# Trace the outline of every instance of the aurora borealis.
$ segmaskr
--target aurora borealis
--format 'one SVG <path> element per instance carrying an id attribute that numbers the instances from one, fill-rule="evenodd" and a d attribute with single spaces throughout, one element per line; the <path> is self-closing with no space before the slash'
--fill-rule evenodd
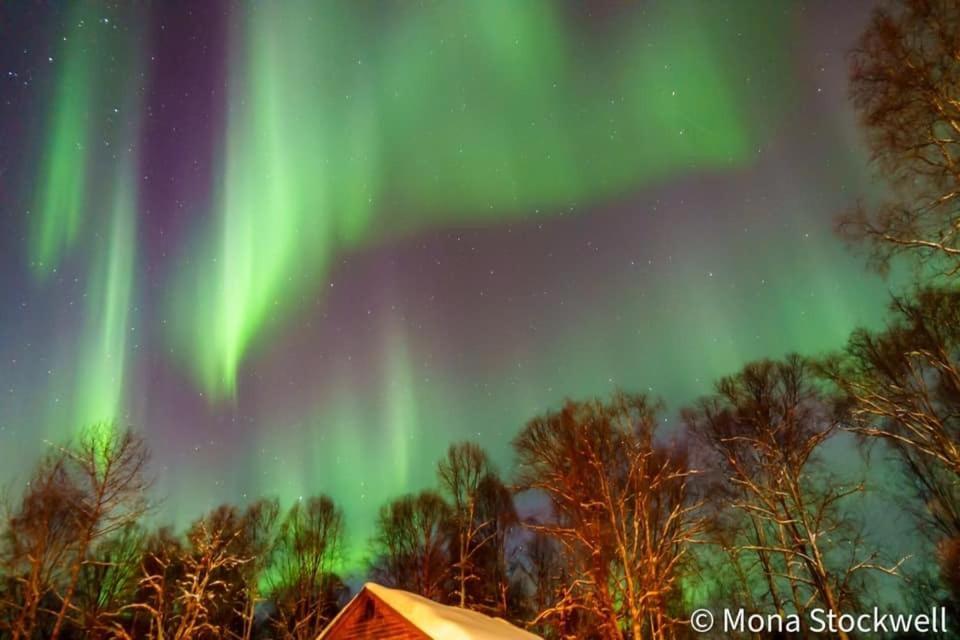
<path id="1" fill-rule="evenodd" d="M 526 418 L 569 397 L 605 394 L 615 386 L 660 394 L 674 410 L 752 358 L 838 348 L 853 326 L 878 324 L 890 285 L 866 270 L 832 233 L 832 217 L 875 189 L 847 99 L 845 55 L 871 7 L 758 2 L 493 2 L 181 3 L 0 6 L 0 278 L 0 482 L 15 481 L 50 441 L 92 423 L 132 424 L 147 434 L 165 518 L 182 523 L 216 504 L 266 494 L 287 500 L 324 491 L 344 505 L 354 537 L 362 540 L 383 500 L 432 482 L 434 462 L 451 441 L 476 438 L 507 469 L 509 440 Z"/>

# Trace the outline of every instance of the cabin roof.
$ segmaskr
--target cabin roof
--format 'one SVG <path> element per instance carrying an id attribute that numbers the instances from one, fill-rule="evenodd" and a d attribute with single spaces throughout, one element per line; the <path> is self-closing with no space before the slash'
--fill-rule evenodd
<path id="1" fill-rule="evenodd" d="M 371 582 L 365 584 L 362 590 L 343 609 L 318 638 L 322 640 L 336 627 L 337 622 L 365 592 L 372 596 L 393 610 L 433 640 L 538 640 L 538 636 L 518 628 L 502 619 L 487 616 L 478 612 L 437 603 L 421 596 L 401 590 L 389 588 Z"/>

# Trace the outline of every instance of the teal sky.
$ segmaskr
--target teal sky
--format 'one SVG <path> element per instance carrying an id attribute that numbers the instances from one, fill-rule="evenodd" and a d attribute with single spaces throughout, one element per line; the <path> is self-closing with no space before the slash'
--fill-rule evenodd
<path id="1" fill-rule="evenodd" d="M 481 3 L 204 3 L 185 13 L 172 6 L 0 9 L 0 209 L 10 231 L 0 242 L 0 481 L 20 479 L 48 440 L 62 439 L 94 421 L 135 426 L 151 441 L 162 517 L 182 524 L 219 503 L 275 494 L 286 501 L 326 492 L 345 506 L 352 538 L 362 546 L 377 507 L 390 497 L 433 483 L 435 462 L 452 440 L 479 440 L 509 473 L 509 441 L 526 419 L 569 398 L 605 394 L 617 387 L 661 395 L 673 412 L 752 358 L 837 349 L 854 326 L 880 324 L 890 287 L 844 248 L 831 229 L 834 216 L 876 192 L 847 97 L 845 53 L 865 23 L 869 7 L 757 2 L 574 3 L 497 1 Z"/>

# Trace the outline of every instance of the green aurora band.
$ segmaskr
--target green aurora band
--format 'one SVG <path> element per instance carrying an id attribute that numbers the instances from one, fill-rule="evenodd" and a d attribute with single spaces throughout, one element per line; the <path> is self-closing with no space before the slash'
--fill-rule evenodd
<path id="1" fill-rule="evenodd" d="M 737 6 L 699 11 L 668 4 L 652 15 L 627 19 L 614 37 L 582 44 L 555 4 L 544 0 L 494 0 L 482 3 L 435 3 L 412 11 L 402 4 L 387 4 L 373 35 L 366 25 L 379 19 L 356 5 L 294 2 L 251 5 L 234 26 L 231 49 L 230 96 L 222 164 L 224 171 L 212 227 L 179 277 L 171 295 L 174 344 L 211 398 L 235 395 L 238 370 L 253 345 L 322 285 L 336 255 L 433 225 L 489 225 L 507 219 L 551 214 L 586 200 L 609 197 L 697 166 L 699 170 L 732 168 L 745 161 L 763 129 L 729 85 L 737 73 L 737 61 L 725 53 L 736 34 L 712 17 Z M 783 28 L 784 18 L 771 9 L 763 36 L 771 39 Z"/>
<path id="2" fill-rule="evenodd" d="M 136 240 L 136 184 L 127 171 L 120 171 L 117 177 L 108 232 L 93 271 L 87 298 L 89 326 L 86 330 L 88 338 L 84 342 L 89 351 L 80 361 L 88 363 L 87 368 L 78 374 L 75 407 L 72 417 L 80 427 L 93 425 L 99 428 L 114 426 L 124 407 L 126 387 L 125 369 L 127 364 L 134 276 L 136 268 L 135 254 Z"/>
<path id="3" fill-rule="evenodd" d="M 43 284 L 69 256 L 76 243 L 92 254 L 86 274 L 82 331 L 71 360 L 81 364 L 72 371 L 72 395 L 50 413 L 50 436 L 58 438 L 74 429 L 108 429 L 119 421 L 126 407 L 126 373 L 137 267 L 138 152 L 140 101 L 133 82 L 138 70 L 134 33 L 118 30 L 101 20 L 93 5 L 79 4 L 70 13 L 68 33 L 62 39 L 58 80 L 52 101 L 35 210 L 31 218 L 30 257 L 34 273 Z M 91 131 L 91 123 L 98 112 L 111 114 L 104 130 Z M 122 73 L 106 74 L 106 64 L 124 69 Z"/>
<path id="4" fill-rule="evenodd" d="M 787 45 L 793 33 L 792 13 L 767 2 L 665 3 L 616 16 L 596 31 L 578 24 L 560 5 L 544 0 L 428 3 L 276 2 L 237 5 L 230 27 L 226 106 L 210 212 L 192 227 L 182 253 L 157 269 L 164 277 L 154 319 L 138 319 L 143 252 L 137 243 L 141 208 L 138 175 L 141 97 L 123 78 L 137 78 L 143 45 L 134 34 L 110 31 L 88 5 L 78 4 L 62 45 L 30 214 L 28 261 L 41 288 L 71 256 L 88 251 L 78 344 L 57 345 L 69 366 L 51 375 L 50 396 L 70 400 L 49 406 L 48 436 L 60 438 L 79 426 L 141 417 L 135 408 L 150 391 L 134 385 L 138 364 L 131 327 L 154 320 L 174 359 L 212 408 L 188 427 L 198 456 L 159 478 L 158 494 L 173 496 L 164 513 L 182 524 L 225 500 L 275 494 L 285 503 L 324 491 L 345 507 L 352 542 L 348 564 L 357 568 L 378 507 L 390 497 L 433 484 L 435 462 L 454 439 L 478 438 L 501 463 L 509 460 L 509 441 L 523 421 L 574 395 L 607 394 L 614 385 L 684 402 L 747 360 L 796 350 L 811 353 L 840 345 L 852 327 L 880 314 L 885 293 L 881 283 L 863 284 L 859 262 L 831 243 L 821 200 L 812 192 L 795 201 L 716 203 L 717 209 L 743 210 L 764 246 L 731 236 L 719 247 L 708 229 L 662 251 L 653 267 L 624 268 L 620 278 L 556 292 L 580 303 L 555 310 L 568 316 L 555 332 L 529 338 L 521 353 L 497 353 L 494 365 L 466 381 L 452 378 L 450 363 L 425 357 L 437 337 L 390 318 L 364 334 L 378 354 L 373 372 L 338 358 L 302 387 L 323 397 L 307 407 L 248 403 L 256 429 L 237 460 L 217 460 L 204 418 L 227 416 L 244 395 L 244 365 L 269 351 L 299 318 L 352 293 L 330 286 L 340 259 L 437 229 L 493 229 L 587 211 L 670 180 L 695 175 L 732 174 L 754 165 L 757 147 L 778 127 L 792 88 Z M 863 182 L 854 159 L 843 157 L 812 179 L 831 195 Z M 672 252 L 723 262 L 727 272 L 707 275 L 699 261 L 661 273 Z M 778 87 L 760 108 L 743 90 L 746 75 L 753 86 Z M 93 130 L 92 112 L 117 114 L 110 131 Z M 769 52 L 761 76 L 742 51 Z M 473 327 L 498 320 L 477 308 Z M 795 244 L 806 230 L 815 231 L 807 246 Z M 714 211 L 705 208 L 696 218 L 708 222 Z M 167 438 L 145 423 L 152 440 Z"/>
<path id="5" fill-rule="evenodd" d="M 91 133 L 88 115 L 94 98 L 93 73 L 93 56 L 84 30 L 85 18 L 82 11 L 77 9 L 70 22 L 73 26 L 63 40 L 59 56 L 60 71 L 47 127 L 48 137 L 43 156 L 38 190 L 31 219 L 30 240 L 31 265 L 40 276 L 45 275 L 57 267 L 65 251 L 72 246 L 80 229 L 85 202 L 87 179 L 87 167 L 90 160 Z"/>

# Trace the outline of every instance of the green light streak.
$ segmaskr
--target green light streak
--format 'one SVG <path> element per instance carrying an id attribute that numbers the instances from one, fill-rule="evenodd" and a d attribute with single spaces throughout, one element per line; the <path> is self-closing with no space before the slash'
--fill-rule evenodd
<path id="1" fill-rule="evenodd" d="M 362 162 L 362 149 L 349 154 L 350 147 L 333 135 L 336 118 L 319 117 L 329 99 L 322 82 L 303 82 L 303 78 L 325 71 L 328 66 L 306 54 L 329 40 L 316 32 L 290 5 L 270 5 L 252 9 L 244 30 L 246 47 L 236 54 L 248 62 L 231 73 L 232 108 L 228 118 L 224 181 L 210 257 L 202 264 L 217 264 L 215 268 L 183 275 L 176 299 L 176 331 L 182 342 L 193 345 L 195 368 L 203 388 L 215 395 L 234 395 L 238 365 L 256 336 L 294 303 L 292 298 L 324 273 L 341 221 L 364 215 L 368 204 L 349 161 L 336 170 L 330 166 L 333 155 L 346 154 L 354 165 Z M 331 183 L 335 179 L 352 189 L 331 195 Z M 356 222 L 343 225 L 347 237 L 357 237 Z M 355 128 L 362 141 L 363 126 Z"/>
<path id="2" fill-rule="evenodd" d="M 125 371 L 128 352 L 128 341 L 135 268 L 136 185 L 127 169 L 118 174 L 114 188 L 112 208 L 107 237 L 93 269 L 90 288 L 87 295 L 88 340 L 77 379 L 75 420 L 80 427 L 97 425 L 104 429 L 114 425 L 121 409 L 125 390 Z M 134 162 L 129 157 L 125 162 Z"/>
<path id="3" fill-rule="evenodd" d="M 383 419 L 387 429 L 388 448 L 393 462 L 393 475 L 390 486 L 401 487 L 409 486 L 410 481 L 411 447 L 417 447 L 416 435 L 419 430 L 416 390 L 413 379 L 414 373 L 408 354 L 406 340 L 393 330 L 389 335 L 384 378 L 387 387 L 385 403 L 386 414 Z"/>
<path id="4" fill-rule="evenodd" d="M 308 407 L 302 415 L 262 417 L 266 428 L 259 429 L 248 461 L 237 466 L 237 483 L 256 487 L 261 494 L 278 497 L 283 505 L 320 493 L 331 495 L 344 509 L 348 533 L 343 568 L 349 572 L 362 572 L 379 506 L 408 491 L 432 486 L 435 481 L 435 465 L 448 445 L 447 437 L 434 437 L 422 425 L 439 424 L 443 418 L 458 414 L 453 385 L 431 379 L 409 357 L 416 347 L 398 327 L 390 323 L 378 331 L 380 368 L 377 372 L 360 371 L 344 361 L 331 365 L 330 378 L 338 381 L 315 407 Z M 431 406 L 433 413 L 427 417 L 420 408 Z M 375 378 L 364 385 L 357 380 Z M 248 468 L 255 478 L 251 483 Z M 190 495 L 197 498 L 196 488 Z"/>
<path id="5" fill-rule="evenodd" d="M 88 145 L 91 134 L 89 115 L 92 103 L 93 62 L 88 47 L 84 43 L 87 28 L 79 4 L 58 56 L 60 69 L 47 130 L 47 142 L 43 154 L 30 231 L 30 260 L 34 272 L 41 277 L 56 269 L 65 251 L 73 245 L 81 225 L 86 187 L 88 156 Z"/>
<path id="6" fill-rule="evenodd" d="M 135 174 L 139 161 L 138 143 L 141 91 L 137 49 L 141 42 L 137 29 L 120 29 L 103 16 L 104 8 L 79 3 L 70 11 L 58 56 L 57 81 L 51 104 L 29 231 L 30 267 L 41 280 L 56 270 L 76 244 L 83 289 L 82 319 L 78 319 L 77 344 L 69 348 L 70 381 L 51 375 L 50 436 L 61 438 L 72 431 L 91 428 L 107 432 L 123 414 L 127 388 L 127 370 L 136 269 L 138 183 Z M 135 26 L 139 15 L 134 11 L 127 15 Z"/>
<path id="7" fill-rule="evenodd" d="M 273 3 L 246 7 L 231 44 L 230 110 L 223 153 L 224 174 L 211 229 L 192 251 L 172 290 L 173 343 L 211 399 L 234 396 L 240 365 L 260 340 L 324 286 L 330 263 L 338 254 L 435 224 L 488 225 L 507 219 L 553 214 L 589 199 L 611 197 L 688 170 L 726 169 L 746 161 L 760 128 L 731 85 L 743 80 L 723 44 L 741 36 L 714 19 L 714 9 L 668 6 L 630 20 L 611 35 L 578 34 L 553 2 L 494 0 L 484 3 L 438 3 L 423 7 L 389 4 L 389 19 L 379 23 L 354 4 Z M 766 31 L 783 29 L 784 18 L 772 10 Z"/>

